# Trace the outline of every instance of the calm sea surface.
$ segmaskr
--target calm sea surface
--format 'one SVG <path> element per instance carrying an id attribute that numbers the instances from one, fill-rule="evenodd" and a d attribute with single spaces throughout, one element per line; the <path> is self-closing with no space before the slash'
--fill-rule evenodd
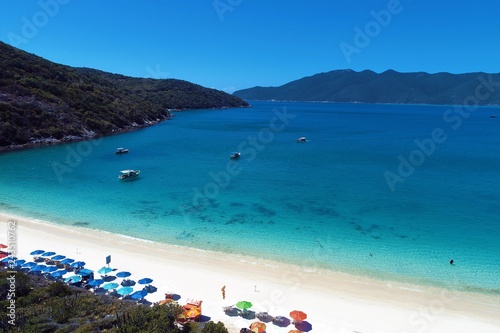
<path id="1" fill-rule="evenodd" d="M 156 241 L 232 253 L 240 253 L 307 266 L 326 268 L 378 278 L 429 284 L 471 291 L 500 292 L 500 108 L 480 108 L 465 118 L 446 106 L 418 106 L 347 104 L 254 102 L 251 109 L 202 110 L 177 113 L 174 119 L 149 128 L 92 141 L 0 154 L 0 211 L 52 221 L 61 224 L 88 227 Z M 140 179 L 126 182 L 117 179 L 120 169 L 141 169 Z M 130 148 L 130 154 L 117 155 L 113 153 L 116 147 Z M 230 160 L 229 156 L 234 150 L 242 153 L 240 160 Z M 308 142 L 296 143 L 296 137 L 307 136 Z M 453 257 L 455 265 L 448 263 Z"/>

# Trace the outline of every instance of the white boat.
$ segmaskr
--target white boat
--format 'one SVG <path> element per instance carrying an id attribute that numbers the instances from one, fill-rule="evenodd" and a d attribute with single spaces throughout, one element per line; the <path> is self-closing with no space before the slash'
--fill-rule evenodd
<path id="1" fill-rule="evenodd" d="M 306 137 L 300 137 L 295 140 L 298 142 L 306 142 L 307 141 Z"/>
<path id="2" fill-rule="evenodd" d="M 241 153 L 239 152 L 235 152 L 231 154 L 230 157 L 232 159 L 238 159 L 241 155 Z"/>
<path id="3" fill-rule="evenodd" d="M 117 148 L 115 152 L 115 154 L 121 154 L 128 153 L 129 151 L 129 149 L 123 148 Z"/>
<path id="4" fill-rule="evenodd" d="M 140 170 L 134 170 L 128 169 L 130 170 L 124 170 L 120 171 L 121 174 L 117 177 L 121 180 L 125 180 L 134 179 L 138 177 L 140 173 Z"/>

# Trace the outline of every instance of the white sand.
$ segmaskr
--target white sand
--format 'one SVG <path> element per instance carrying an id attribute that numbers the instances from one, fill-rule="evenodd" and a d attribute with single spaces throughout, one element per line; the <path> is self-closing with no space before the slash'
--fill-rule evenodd
<path id="1" fill-rule="evenodd" d="M 112 255 L 111 267 L 132 272 L 131 279 L 152 278 L 159 291 L 146 297 L 148 301 L 155 302 L 163 298 L 165 292 L 171 289 L 181 296 L 178 304 L 185 304 L 188 298 L 203 300 L 203 314 L 215 321 L 222 321 L 231 333 L 238 333 L 241 327 L 247 327 L 254 321 L 225 315 L 221 307 L 242 300 L 252 301 L 252 311 L 268 311 L 272 315 L 283 315 L 289 317 L 289 312 L 296 309 L 308 314 L 307 320 L 312 326 L 311 332 L 331 333 L 336 332 L 384 333 L 479 332 L 500 332 L 500 296 L 455 292 L 426 287 L 370 279 L 307 267 L 294 266 L 238 255 L 231 255 L 155 243 L 88 229 L 59 227 L 53 224 L 0 214 L 0 243 L 7 243 L 7 221 L 16 221 L 17 257 L 31 260 L 30 251 L 38 249 L 49 250 L 87 263 L 86 267 L 96 271 L 105 264 L 105 256 Z M 293 329 L 293 325 L 284 328 L 268 323 L 267 333 L 286 333 Z M 226 285 L 226 300 L 222 301 L 221 288 Z M 141 289 L 136 285 L 135 290 Z"/>

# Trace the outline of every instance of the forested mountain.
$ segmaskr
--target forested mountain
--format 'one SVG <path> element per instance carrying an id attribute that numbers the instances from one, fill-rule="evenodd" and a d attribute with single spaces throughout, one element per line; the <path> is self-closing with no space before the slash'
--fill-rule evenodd
<path id="1" fill-rule="evenodd" d="M 379 74 L 368 70 L 357 72 L 350 70 L 336 70 L 307 77 L 276 87 L 255 87 L 234 92 L 233 95 L 249 100 L 319 101 L 342 102 L 376 103 L 415 104 L 459 104 L 500 105 L 500 74 L 473 73 L 461 74 L 440 73 L 430 74 L 422 72 L 412 73 L 401 73 L 389 70 Z"/>
<path id="2" fill-rule="evenodd" d="M 68 141 L 121 132 L 132 128 L 154 124 L 167 118 L 170 114 L 169 109 L 190 109 L 236 107 L 247 107 L 249 104 L 239 98 L 214 89 L 210 89 L 181 80 L 167 79 L 134 78 L 86 68 L 75 68 L 54 63 L 0 42 L 0 148 L 60 141 Z"/>

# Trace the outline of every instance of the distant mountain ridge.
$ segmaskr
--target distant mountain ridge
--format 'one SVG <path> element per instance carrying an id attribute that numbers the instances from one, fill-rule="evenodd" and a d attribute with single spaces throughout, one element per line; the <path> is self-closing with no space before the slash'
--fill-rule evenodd
<path id="1" fill-rule="evenodd" d="M 169 109 L 192 109 L 238 107 L 249 107 L 248 103 L 237 97 L 218 90 L 206 88 L 186 81 L 171 79 L 134 78 L 87 68 L 75 68 L 54 63 L 0 42 L 0 149 L 21 147 L 65 141 L 70 141 L 117 133 L 144 126 L 148 126 L 159 122 L 171 116 Z"/>
<path id="2" fill-rule="evenodd" d="M 393 70 L 389 70 L 379 74 L 368 70 L 358 72 L 351 70 L 335 70 L 306 77 L 293 81 L 278 87 L 255 87 L 236 91 L 232 94 L 247 100 L 313 101 L 372 103 L 418 104 L 439 104 L 458 105 L 468 103 L 483 105 L 500 105 L 500 73 L 490 74 L 480 72 L 461 74 L 440 73 L 432 74 L 423 72 L 407 73 L 400 73 Z"/>

